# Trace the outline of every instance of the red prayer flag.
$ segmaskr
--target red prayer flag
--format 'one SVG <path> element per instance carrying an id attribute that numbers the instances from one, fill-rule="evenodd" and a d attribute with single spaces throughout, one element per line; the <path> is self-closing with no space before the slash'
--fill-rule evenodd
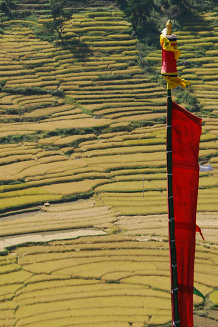
<path id="1" fill-rule="evenodd" d="M 172 101 L 172 160 L 173 182 L 174 213 L 177 268 L 179 310 L 180 320 L 180 327 L 193 327 L 193 294 L 194 272 L 195 243 L 196 225 L 196 214 L 198 190 L 199 178 L 199 166 L 198 162 L 199 144 L 201 132 L 201 119 L 195 116 Z"/>

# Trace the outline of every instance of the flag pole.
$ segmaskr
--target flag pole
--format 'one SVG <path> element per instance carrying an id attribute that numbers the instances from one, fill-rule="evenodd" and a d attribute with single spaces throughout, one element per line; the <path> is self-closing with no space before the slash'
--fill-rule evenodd
<path id="1" fill-rule="evenodd" d="M 167 83 L 167 152 L 167 177 L 168 199 L 168 216 L 169 240 L 171 272 L 171 290 L 172 312 L 172 327 L 180 327 L 179 305 L 178 294 L 177 260 L 176 253 L 175 229 L 174 218 L 174 203 L 173 192 L 172 147 L 172 98 L 171 89 L 180 84 L 184 82 L 177 75 L 177 60 L 181 52 L 177 48 L 177 37 L 172 32 L 172 23 L 169 19 L 166 24 L 166 28 L 162 32 L 160 36 L 160 42 L 162 49 L 162 63 L 161 72 L 162 76 L 166 79 Z"/>
<path id="2" fill-rule="evenodd" d="M 160 37 L 160 44 L 162 48 L 162 59 L 161 74 L 167 82 L 167 177 L 168 199 L 168 217 L 170 261 L 171 281 L 172 324 L 173 327 L 193 327 L 193 295 L 194 261 L 196 217 L 197 195 L 198 181 L 198 153 L 201 128 L 201 120 L 195 116 L 191 118 L 189 113 L 172 101 L 171 89 L 175 88 L 179 86 L 185 87 L 191 83 L 181 78 L 177 74 L 177 61 L 181 54 L 177 47 L 177 39 L 176 35 L 172 33 L 172 22 L 168 20 L 165 27 L 162 31 Z M 189 187 L 193 191 L 192 202 L 186 206 L 185 201 L 189 198 L 185 188 Z M 180 177 L 181 168 L 172 164 L 177 163 L 184 165 L 185 158 L 186 158 L 191 168 L 182 168 L 183 173 Z M 188 123 L 186 124 L 191 127 L 196 138 L 193 138 L 192 131 L 188 133 L 180 122 Z M 192 236 L 187 228 L 182 228 L 179 223 L 192 226 Z M 180 201 L 185 203 L 181 208 Z M 182 151 L 185 153 L 185 157 L 181 155 Z M 180 245 L 183 240 L 183 246 Z M 192 174 L 190 169 L 193 169 Z"/>
<path id="3" fill-rule="evenodd" d="M 172 159 L 172 100 L 171 89 L 169 89 L 167 83 L 167 173 L 168 195 L 168 206 L 169 228 L 169 242 L 170 250 L 171 272 L 171 287 L 172 305 L 173 323 L 173 327 L 180 327 L 179 307 L 178 294 L 177 270 L 176 250 L 175 237 L 174 215 L 173 192 L 173 182 Z"/>

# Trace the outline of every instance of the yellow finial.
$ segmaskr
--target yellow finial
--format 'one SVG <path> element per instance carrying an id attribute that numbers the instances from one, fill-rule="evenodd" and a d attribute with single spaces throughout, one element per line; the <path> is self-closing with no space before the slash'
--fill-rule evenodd
<path id="1" fill-rule="evenodd" d="M 166 24 L 166 35 L 172 35 L 172 24 L 171 20 L 168 20 Z"/>

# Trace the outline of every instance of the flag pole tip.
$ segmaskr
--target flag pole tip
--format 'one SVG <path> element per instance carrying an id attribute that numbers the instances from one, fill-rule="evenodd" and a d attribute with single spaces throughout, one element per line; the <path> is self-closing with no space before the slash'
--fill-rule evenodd
<path id="1" fill-rule="evenodd" d="M 165 26 L 167 26 L 162 30 L 161 34 L 162 34 L 166 37 L 168 38 L 175 37 L 177 36 L 174 34 L 173 33 L 173 25 L 171 20 L 169 20 L 167 21 Z"/>
<path id="2" fill-rule="evenodd" d="M 172 21 L 170 20 L 169 19 L 166 23 L 166 34 L 168 35 L 172 35 Z"/>

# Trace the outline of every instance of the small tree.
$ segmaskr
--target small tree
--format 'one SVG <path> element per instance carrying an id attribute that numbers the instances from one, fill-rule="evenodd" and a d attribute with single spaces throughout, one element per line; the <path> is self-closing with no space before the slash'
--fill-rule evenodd
<path id="1" fill-rule="evenodd" d="M 51 31 L 53 33 L 57 33 L 59 39 L 63 40 L 64 24 L 64 23 L 70 19 L 71 19 L 72 14 L 72 10 L 66 8 L 67 1 L 65 0 L 49 0 L 50 4 L 50 12 L 52 17 L 52 21 L 47 24 L 47 26 Z"/>
<path id="2" fill-rule="evenodd" d="M 146 25 L 147 25 L 150 17 L 151 12 L 155 9 L 155 5 L 153 0 L 139 0 L 137 1 L 133 0 L 129 0 L 127 1 L 127 5 L 126 12 L 128 17 L 132 24 L 134 29 L 137 33 L 138 34 L 142 34 Z"/>

